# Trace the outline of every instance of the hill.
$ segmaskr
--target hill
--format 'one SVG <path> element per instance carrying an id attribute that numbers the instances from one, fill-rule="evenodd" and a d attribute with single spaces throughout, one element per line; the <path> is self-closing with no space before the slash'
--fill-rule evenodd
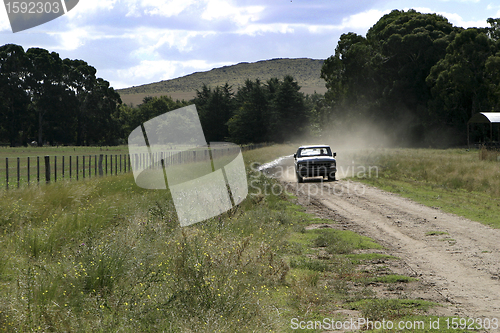
<path id="1" fill-rule="evenodd" d="M 324 60 L 320 60 L 305 58 L 298 59 L 276 59 L 254 62 L 256 63 L 241 63 L 234 65 L 217 68 L 204 72 L 198 72 L 178 78 L 117 90 L 121 97 L 124 103 L 136 105 L 142 103 L 143 98 L 147 96 L 152 96 L 169 95 L 174 99 L 183 99 L 188 100 L 196 96 L 196 89 L 201 89 L 203 84 L 214 87 L 227 83 L 232 86 L 234 91 L 240 86 L 243 85 L 246 79 L 254 80 L 258 79 L 265 81 L 273 77 L 283 78 L 286 75 L 292 75 L 302 88 L 301 91 L 307 94 L 311 94 L 315 92 L 322 93 L 326 92 L 325 81 L 319 77 Z"/>

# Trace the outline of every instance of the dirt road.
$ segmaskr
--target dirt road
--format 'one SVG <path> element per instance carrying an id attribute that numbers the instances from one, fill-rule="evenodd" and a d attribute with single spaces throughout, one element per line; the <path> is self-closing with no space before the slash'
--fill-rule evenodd
<path id="1" fill-rule="evenodd" d="M 422 294 L 431 293 L 441 295 L 443 300 L 453 308 L 453 314 L 463 317 L 478 318 L 500 318 L 500 231 L 452 214 L 445 213 L 435 208 L 427 207 L 396 195 L 362 184 L 343 179 L 333 182 L 310 181 L 303 184 L 297 184 L 291 166 L 294 161 L 290 158 L 285 158 L 269 167 L 266 172 L 279 178 L 289 191 L 296 192 L 300 203 L 319 216 L 330 217 L 345 229 L 349 229 L 370 237 L 387 247 L 388 251 L 402 259 L 409 271 L 427 286 L 429 290 L 421 290 Z"/>

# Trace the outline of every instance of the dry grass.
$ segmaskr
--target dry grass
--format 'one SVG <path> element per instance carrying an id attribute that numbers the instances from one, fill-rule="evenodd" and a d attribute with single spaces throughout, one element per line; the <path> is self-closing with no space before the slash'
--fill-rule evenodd
<path id="1" fill-rule="evenodd" d="M 221 215 L 186 228 L 180 228 L 172 201 L 166 191 L 145 190 L 135 187 L 131 173 L 114 177 L 95 178 L 77 182 L 60 182 L 48 185 L 0 192 L 0 332 L 289 332 L 292 317 L 325 316 L 325 309 L 339 307 L 348 297 L 347 286 L 354 276 L 355 266 L 347 256 L 351 249 L 379 246 L 364 238 L 349 231 L 305 231 L 304 226 L 317 221 L 290 202 L 286 194 L 251 195 L 237 207 Z M 283 154 L 289 146 L 265 147 L 260 158 L 257 151 L 245 152 L 245 160 L 249 163 L 254 158 L 262 162 Z M 305 260 L 305 254 L 320 251 L 315 246 L 325 246 L 332 255 L 327 264 L 329 268 L 321 274 L 322 265 Z M 254 188 L 269 188 L 275 182 L 262 175 L 251 174 Z M 292 258 L 296 267 L 291 268 L 288 262 Z M 341 239 L 342 248 L 334 246 Z"/>
<path id="2" fill-rule="evenodd" d="M 486 147 L 482 147 L 479 151 L 479 159 L 482 160 L 489 161 L 500 162 L 500 151 L 495 149 L 496 150 L 488 149 L 484 148 Z"/>
<path id="3" fill-rule="evenodd" d="M 138 105 L 142 103 L 142 99 L 147 96 L 155 96 L 168 95 L 175 99 L 184 99 L 188 100 L 195 96 L 196 90 L 200 90 L 204 84 L 212 87 L 225 85 L 227 83 L 236 91 L 238 87 L 243 86 L 246 79 L 254 80 L 258 79 L 264 82 L 271 78 L 277 77 L 281 79 L 286 75 L 291 75 L 296 79 L 305 94 L 320 93 L 326 92 L 325 81 L 320 78 L 320 74 L 323 60 L 303 59 L 276 59 L 251 63 L 242 63 L 235 65 L 216 68 L 209 71 L 195 73 L 179 78 L 122 89 L 117 90 L 120 95 L 123 102 L 129 104 Z"/>
<path id="4" fill-rule="evenodd" d="M 470 151 L 462 149 L 436 150 L 430 149 L 388 149 L 376 151 L 356 153 L 353 157 L 355 161 L 359 163 L 378 166 L 381 178 L 387 178 L 418 183 L 425 185 L 439 186 L 446 189 L 472 191 L 484 193 L 497 198 L 500 194 L 500 164 L 494 160 L 484 158 L 484 151 Z"/>

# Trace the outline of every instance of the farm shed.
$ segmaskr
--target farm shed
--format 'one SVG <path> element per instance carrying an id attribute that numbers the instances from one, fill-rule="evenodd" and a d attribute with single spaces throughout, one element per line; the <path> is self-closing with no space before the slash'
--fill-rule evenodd
<path id="1" fill-rule="evenodd" d="M 468 147 L 470 144 L 470 125 L 475 123 L 478 124 L 490 124 L 490 141 L 493 142 L 493 123 L 500 124 L 500 112 L 480 112 L 471 117 L 467 124 L 467 137 Z M 499 140 L 498 140 L 500 143 L 500 130 L 499 133 Z"/>

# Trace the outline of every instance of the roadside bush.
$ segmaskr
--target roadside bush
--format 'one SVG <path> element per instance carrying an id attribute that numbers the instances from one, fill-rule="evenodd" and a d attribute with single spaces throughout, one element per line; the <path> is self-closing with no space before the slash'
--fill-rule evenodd
<path id="1" fill-rule="evenodd" d="M 336 230 L 323 230 L 319 236 L 314 240 L 314 245 L 317 247 L 326 247 L 327 252 L 331 254 L 347 254 L 352 252 L 354 248 L 354 245 L 346 239 L 342 238 Z"/>

